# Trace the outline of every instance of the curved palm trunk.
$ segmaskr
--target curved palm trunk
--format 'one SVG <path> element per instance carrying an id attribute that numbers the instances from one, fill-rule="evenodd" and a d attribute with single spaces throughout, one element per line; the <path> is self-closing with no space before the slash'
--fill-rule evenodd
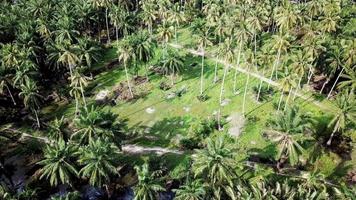
<path id="1" fill-rule="evenodd" d="M 216 83 L 217 81 L 217 70 L 218 66 L 218 62 L 216 59 L 215 66 L 214 74 L 214 78 L 213 82 Z"/>
<path id="2" fill-rule="evenodd" d="M 128 64 L 125 62 L 124 63 L 125 73 L 128 86 L 131 97 L 132 98 L 133 98 L 133 94 L 130 83 L 129 78 L 127 67 L 126 65 Z"/>
<path id="3" fill-rule="evenodd" d="M 273 65 L 272 71 L 270 76 L 270 80 L 271 82 L 272 81 L 273 75 L 276 70 L 276 79 L 277 77 L 277 66 L 279 62 L 280 56 L 280 51 L 279 49 L 277 56 L 277 58 Z M 268 90 L 270 86 L 270 82 L 269 81 L 268 86 Z"/>
<path id="4" fill-rule="evenodd" d="M 308 74 L 308 78 L 307 85 L 309 85 L 312 75 L 313 75 L 312 69 L 310 66 Z"/>
<path id="5" fill-rule="evenodd" d="M 258 92 L 256 100 L 259 101 L 261 91 L 263 82 L 261 78 L 259 85 Z M 262 75 L 263 77 L 264 71 L 264 70 L 263 68 Z"/>
<path id="6" fill-rule="evenodd" d="M 329 138 L 327 142 L 327 145 L 330 146 L 331 144 L 336 131 L 333 131 Z"/>
<path id="7" fill-rule="evenodd" d="M 303 76 L 301 75 L 299 79 L 298 84 L 296 88 L 293 96 L 293 100 L 295 100 L 297 93 L 299 88 L 301 88 L 301 81 Z"/>
<path id="8" fill-rule="evenodd" d="M 11 98 L 14 105 L 16 105 L 16 103 L 12 94 L 8 86 L 5 84 L 5 88 L 6 87 L 9 94 Z"/>
<path id="9" fill-rule="evenodd" d="M 219 130 L 221 130 L 222 129 L 221 124 L 221 108 L 223 93 L 224 89 L 224 85 L 226 77 L 226 76 L 228 69 L 228 65 L 226 65 L 224 71 L 223 77 L 221 85 L 219 100 L 219 107 L 218 118 L 218 122 Z"/>
<path id="10" fill-rule="evenodd" d="M 201 78 L 200 91 L 200 95 L 204 94 L 203 93 L 203 86 L 204 72 L 204 56 L 205 52 L 203 47 L 202 57 L 202 61 L 201 74 Z"/>
<path id="11" fill-rule="evenodd" d="M 236 95 L 237 90 L 236 92 L 236 87 L 237 77 L 238 69 L 237 69 L 239 67 L 240 59 L 242 44 L 242 42 L 240 42 L 239 47 L 238 53 L 237 64 L 237 68 L 236 68 L 235 67 L 234 81 L 233 90 Z"/>
<path id="12" fill-rule="evenodd" d="M 330 98 L 332 92 L 338 81 L 344 70 L 344 68 L 342 68 L 342 69 L 334 83 L 327 97 L 328 98 Z"/>
<path id="13" fill-rule="evenodd" d="M 83 100 L 85 110 L 87 110 L 87 106 L 85 98 L 84 91 L 82 84 L 83 83 L 80 83 L 80 87 L 81 93 Z"/>
<path id="14" fill-rule="evenodd" d="M 178 43 L 178 42 L 177 39 L 178 41 L 177 30 L 177 25 L 174 25 L 174 32 L 175 38 L 175 42 Z"/>
<path id="15" fill-rule="evenodd" d="M 75 118 L 77 118 L 79 111 L 79 104 L 78 97 L 75 95 L 76 111 L 75 109 Z"/>
<path id="16" fill-rule="evenodd" d="M 288 102 L 290 98 L 292 90 L 292 87 L 291 87 L 288 94 L 285 104 L 284 109 L 285 111 L 287 108 Z"/>
<path id="17" fill-rule="evenodd" d="M 245 106 L 247 91 L 249 81 L 250 75 L 249 71 L 250 67 L 248 67 L 248 74 L 245 86 L 244 94 L 243 101 L 243 111 L 242 111 L 245 116 Z"/>
<path id="18" fill-rule="evenodd" d="M 112 42 L 110 40 L 110 34 L 108 20 L 108 8 L 106 8 L 105 11 L 105 16 L 107 33 L 108 43 Z"/>
<path id="19" fill-rule="evenodd" d="M 326 81 L 324 83 L 320 91 L 320 93 L 321 95 L 326 85 L 330 80 L 329 76 Z"/>
<path id="20" fill-rule="evenodd" d="M 40 128 L 40 124 L 38 116 L 36 109 L 33 109 L 35 114 L 36 119 L 38 128 Z"/>
<path id="21" fill-rule="evenodd" d="M 280 109 L 281 103 L 283 99 L 283 95 L 284 95 L 282 90 L 281 95 L 281 96 L 279 100 L 277 111 L 281 110 Z"/>

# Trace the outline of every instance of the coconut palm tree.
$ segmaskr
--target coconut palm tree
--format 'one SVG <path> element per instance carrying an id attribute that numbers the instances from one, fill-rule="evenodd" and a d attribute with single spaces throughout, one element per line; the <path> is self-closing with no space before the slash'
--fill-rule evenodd
<path id="1" fill-rule="evenodd" d="M 150 38 L 146 31 L 141 31 L 134 35 L 133 41 L 134 39 L 134 44 L 135 58 L 135 62 L 139 62 L 144 64 L 146 70 L 146 77 L 148 81 L 148 74 L 147 65 L 146 65 L 153 57 L 155 53 L 154 48 L 155 48 L 155 44 Z M 138 63 L 134 64 L 137 65 L 137 64 Z"/>
<path id="2" fill-rule="evenodd" d="M 135 166 L 135 169 L 138 176 L 138 184 L 133 187 L 135 196 L 134 199 L 137 200 L 154 200 L 158 198 L 158 193 L 156 192 L 163 191 L 164 191 L 164 189 L 155 178 L 155 174 L 149 171 L 149 167 L 147 163 L 146 163 L 141 166 Z"/>
<path id="3" fill-rule="evenodd" d="M 180 5 L 179 7 L 178 3 L 175 3 L 173 7 L 169 10 L 169 15 L 167 20 L 168 20 L 173 23 L 174 29 L 174 35 L 175 41 L 177 44 L 178 37 L 177 33 L 177 29 L 179 28 L 180 23 L 184 22 L 186 20 L 183 13 L 180 10 Z"/>
<path id="4" fill-rule="evenodd" d="M 237 55 L 237 60 L 236 65 L 237 63 L 237 67 L 235 70 L 234 79 L 233 91 L 236 95 L 237 91 L 236 86 L 238 70 L 239 69 L 236 69 L 240 67 L 241 56 L 242 50 L 245 45 L 250 37 L 251 37 L 251 33 L 248 29 L 248 26 L 243 22 L 242 22 L 237 30 L 235 34 L 235 36 L 237 39 L 238 44 Z M 252 23 L 252 19 L 249 20 L 251 20 L 250 22 Z M 254 23 L 256 23 L 255 21 Z"/>
<path id="5" fill-rule="evenodd" d="M 282 1 L 282 4 L 276 8 L 275 12 L 276 10 L 275 18 L 280 29 L 280 32 L 287 33 L 291 28 L 295 27 L 297 23 L 301 20 L 300 15 L 300 10 L 296 8 L 288 1 Z"/>
<path id="6" fill-rule="evenodd" d="M 174 76 L 180 72 L 184 66 L 184 59 L 183 55 L 181 55 L 176 51 L 172 50 L 168 52 L 168 56 L 162 61 L 163 63 L 162 67 L 164 71 L 164 73 L 168 76 L 170 73 L 171 77 L 171 84 L 174 85 Z"/>
<path id="7" fill-rule="evenodd" d="M 73 133 L 71 137 L 74 139 L 79 138 L 79 142 L 83 144 L 87 144 L 99 138 L 113 138 L 114 135 L 112 127 L 106 127 L 103 125 L 107 124 L 106 119 L 105 121 L 104 116 L 106 116 L 106 113 L 93 106 L 92 106 L 87 109 L 83 110 L 79 116 L 75 121 L 75 123 L 77 130 Z"/>
<path id="8" fill-rule="evenodd" d="M 51 43 L 48 47 L 48 51 L 50 52 L 47 58 L 49 62 L 50 62 L 55 65 L 58 69 L 59 67 L 60 66 L 68 66 L 70 73 L 71 77 L 72 75 L 73 69 L 79 62 L 80 61 L 77 53 L 77 48 L 70 43 L 70 42 L 66 40 L 62 42 L 58 41 L 54 43 Z"/>
<path id="9" fill-rule="evenodd" d="M 306 71 L 309 70 L 309 72 L 312 67 L 313 69 L 313 64 L 312 66 L 313 60 L 312 58 L 307 52 L 298 50 L 290 57 L 291 62 L 290 66 L 290 70 L 296 74 L 299 78 L 298 83 L 295 90 L 293 99 L 295 99 L 297 93 L 299 88 L 301 88 L 301 84 L 302 80 L 305 75 Z M 311 76 L 307 78 L 309 79 Z"/>
<path id="10" fill-rule="evenodd" d="M 117 161 L 119 154 L 119 150 L 116 145 L 107 140 L 99 139 L 97 140 L 89 141 L 89 145 L 82 147 L 80 151 L 78 162 L 83 166 L 79 172 L 81 176 L 88 178 L 90 185 L 95 186 L 101 186 L 105 185 L 109 183 L 110 177 L 118 173 L 117 168 Z"/>
<path id="11" fill-rule="evenodd" d="M 163 48 L 163 58 L 164 60 L 167 53 L 167 47 L 168 41 L 172 38 L 174 30 L 174 29 L 167 21 L 163 21 L 163 23 L 162 25 L 158 27 L 157 31 L 158 36 L 157 34 L 158 39 L 162 42 Z"/>
<path id="12" fill-rule="evenodd" d="M 40 175 L 41 173 L 40 179 L 44 178 L 49 179 L 51 186 L 56 186 L 59 184 L 71 184 L 74 178 L 78 176 L 78 172 L 74 163 L 72 159 L 77 150 L 74 146 L 69 143 L 66 143 L 64 140 L 60 139 L 53 144 L 47 145 L 44 151 L 44 156 L 43 160 L 39 161 L 38 164 L 44 166 L 40 170 Z"/>
<path id="13" fill-rule="evenodd" d="M 14 105 L 15 106 L 16 106 L 16 102 L 10 89 L 9 86 L 11 86 L 11 78 L 8 73 L 7 75 L 5 71 L 0 66 L 0 95 L 6 95 L 6 91 L 7 92 L 11 99 Z"/>
<path id="14" fill-rule="evenodd" d="M 78 38 L 78 44 L 76 45 L 77 49 L 77 56 L 81 65 L 91 67 L 93 62 L 94 62 L 98 61 L 100 49 L 97 44 L 92 41 L 88 38 L 86 37 L 82 37 L 84 38 Z"/>
<path id="15" fill-rule="evenodd" d="M 208 46 L 212 45 L 212 43 L 210 37 L 209 30 L 204 30 L 198 35 L 198 39 L 199 47 L 200 48 L 202 53 L 201 55 L 202 59 L 201 70 L 201 76 L 200 91 L 200 95 L 203 95 L 203 90 L 204 72 L 204 66 L 205 48 Z"/>
<path id="16" fill-rule="evenodd" d="M 306 139 L 306 135 L 304 135 L 306 131 L 310 128 L 309 125 L 308 118 L 300 112 L 298 107 L 292 107 L 287 109 L 283 112 L 277 115 L 276 119 L 272 120 L 270 124 L 270 129 L 265 131 L 265 132 L 270 139 L 278 145 L 278 152 L 277 157 L 279 160 L 279 162 L 284 162 L 283 159 L 288 159 L 289 163 L 293 165 L 297 164 L 299 160 L 299 157 L 304 150 L 299 142 Z"/>
<path id="17" fill-rule="evenodd" d="M 79 72 L 78 70 L 75 70 L 73 74 L 70 78 L 71 83 L 70 84 L 71 87 L 74 88 L 79 88 L 81 93 L 82 98 L 84 105 L 85 110 L 87 107 L 84 93 L 84 89 L 88 84 L 89 77 L 87 77 Z M 75 95 L 74 95 L 75 97 L 77 96 Z"/>
<path id="18" fill-rule="evenodd" d="M 23 98 L 24 105 L 26 109 L 28 109 L 35 114 L 36 119 L 37 123 L 37 126 L 40 127 L 40 124 L 37 111 L 39 109 L 40 99 L 42 96 L 38 94 L 38 88 L 36 82 L 32 81 L 34 80 L 28 79 L 30 80 L 25 81 L 25 83 L 21 85 L 21 91 L 19 94 L 19 96 Z"/>
<path id="19" fill-rule="evenodd" d="M 213 140 L 209 138 L 207 140 L 207 144 L 206 148 L 198 150 L 193 157 L 193 170 L 196 178 L 199 176 L 204 178 L 211 189 L 213 193 L 214 199 L 220 199 L 224 196 L 228 195 L 231 199 L 235 199 L 234 194 L 234 187 L 234 183 L 233 179 L 236 178 L 235 170 L 236 164 L 233 151 L 227 147 L 223 137 L 221 136 Z"/>
<path id="20" fill-rule="evenodd" d="M 148 28 L 148 32 L 149 32 L 151 38 L 152 38 L 153 32 L 153 26 L 154 22 L 156 19 L 157 18 L 156 13 L 156 7 L 155 3 L 150 0 L 143 0 L 145 1 L 141 1 L 142 6 L 141 7 L 142 9 L 141 18 L 144 23 Z"/>
<path id="21" fill-rule="evenodd" d="M 95 8 L 98 9 L 105 8 L 105 20 L 107 32 L 108 43 L 110 43 L 110 36 L 109 25 L 108 14 L 108 10 L 111 5 L 111 0 L 90 0 L 91 5 Z"/>
<path id="22" fill-rule="evenodd" d="M 330 56 L 325 60 L 328 65 L 329 69 L 331 72 L 331 74 L 335 74 L 338 70 L 339 72 L 327 96 L 327 98 L 331 97 L 331 95 L 339 79 L 342 75 L 345 69 L 345 67 L 342 58 L 343 58 L 341 49 L 340 49 L 338 45 L 336 46 L 332 46 L 332 48 L 330 52 Z"/>
<path id="23" fill-rule="evenodd" d="M 275 75 L 276 79 L 278 79 L 277 73 L 278 71 L 278 67 L 280 63 L 281 55 L 282 53 L 287 52 L 288 49 L 290 45 L 290 42 L 288 41 L 289 37 L 288 35 L 274 35 L 273 34 L 271 43 L 272 45 L 272 49 L 274 49 L 277 53 L 275 61 L 273 65 L 271 74 L 270 79 L 271 81 L 274 73 L 275 72 L 276 72 Z M 267 85 L 270 86 L 270 84 Z"/>
<path id="24" fill-rule="evenodd" d="M 176 194 L 175 199 L 180 200 L 203 200 L 205 196 L 206 192 L 202 183 L 201 180 L 197 179 L 198 180 L 191 181 L 182 186 L 178 189 L 174 190 Z"/>
<path id="25" fill-rule="evenodd" d="M 352 69 L 348 67 L 345 67 L 345 71 L 346 73 L 341 76 L 346 79 L 338 84 L 338 87 L 341 88 L 349 88 L 351 91 L 352 94 L 355 91 L 356 87 L 356 73 L 355 69 Z"/>
<path id="26" fill-rule="evenodd" d="M 338 109 L 338 110 L 331 121 L 329 123 L 328 128 L 332 128 L 332 132 L 327 143 L 328 146 L 330 146 L 333 138 L 336 133 L 344 131 L 349 123 L 354 123 L 356 120 L 356 104 L 355 97 L 354 93 L 346 91 L 337 96 L 336 101 L 336 105 Z"/>
<path id="27" fill-rule="evenodd" d="M 289 74 L 288 70 L 286 70 L 285 73 L 284 77 L 281 81 L 280 85 L 281 89 L 281 96 L 279 100 L 277 111 L 279 111 L 283 98 L 285 92 L 288 92 L 287 101 L 286 99 L 284 110 L 287 108 L 288 102 L 290 98 L 291 93 L 293 89 L 293 88 L 297 87 L 295 82 L 296 78 L 295 79 L 295 74 Z"/>
<path id="28" fill-rule="evenodd" d="M 120 43 L 120 46 L 118 43 L 117 47 L 118 59 L 123 62 L 126 76 L 126 79 L 131 97 L 132 98 L 133 98 L 133 94 L 130 82 L 127 66 L 128 63 L 136 59 L 135 58 L 134 50 L 128 39 L 126 39 Z"/>

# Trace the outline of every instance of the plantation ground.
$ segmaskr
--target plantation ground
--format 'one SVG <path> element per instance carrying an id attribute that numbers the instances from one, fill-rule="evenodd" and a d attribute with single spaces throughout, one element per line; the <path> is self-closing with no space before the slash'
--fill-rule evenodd
<path id="1" fill-rule="evenodd" d="M 129 102 L 120 102 L 114 106 L 105 105 L 105 108 L 117 114 L 122 118 L 127 120 L 129 128 L 144 127 L 145 131 L 142 135 L 129 143 L 147 147 L 162 147 L 175 149 L 179 137 L 186 135 L 192 121 L 214 117 L 219 107 L 219 98 L 221 83 L 213 83 L 215 62 L 210 58 L 206 59 L 205 66 L 204 89 L 209 98 L 206 102 L 201 102 L 197 99 L 200 87 L 200 69 L 201 57 L 190 54 L 185 49 L 179 49 L 187 54 L 185 61 L 185 67 L 180 76 L 176 77 L 174 87 L 167 91 L 160 90 L 159 86 L 162 81 L 170 83 L 169 79 L 156 74 L 149 75 L 150 82 L 147 86 L 149 93 L 145 97 Z M 272 158 L 276 155 L 276 146 L 262 136 L 263 132 L 267 127 L 266 122 L 276 114 L 273 105 L 280 99 L 280 92 L 276 92 L 268 101 L 260 103 L 255 101 L 255 95 L 252 88 L 258 86 L 260 80 L 250 75 L 246 103 L 246 121 L 241 135 L 237 138 L 234 146 L 245 153 L 250 154 L 257 153 L 263 157 Z M 310 100 L 298 98 L 294 101 L 290 100 L 290 105 L 298 105 L 303 111 L 319 121 L 316 129 L 322 134 L 326 127 L 328 120 L 332 117 L 332 113 L 317 106 L 314 101 L 319 102 L 329 110 L 333 110 L 331 103 L 324 98 L 318 99 L 318 95 L 304 89 L 301 93 L 309 96 Z M 222 113 L 226 117 L 232 114 L 241 113 L 242 111 L 244 89 L 247 78 L 246 74 L 238 73 L 237 86 L 240 94 L 233 94 L 233 82 L 234 70 L 230 69 L 226 79 L 224 97 L 229 103 L 222 107 Z M 125 73 L 122 66 L 118 65 L 96 76 L 94 81 L 90 84 L 88 94 L 92 95 L 90 102 L 94 102 L 95 94 L 102 90 L 112 91 L 115 86 L 121 82 L 125 81 Z M 336 179 L 352 161 L 344 162 L 334 153 L 326 152 L 318 160 L 314 166 L 331 179 Z M 57 116 L 64 114 L 68 116 L 73 115 L 75 107 L 73 102 L 68 105 L 52 106 L 43 109 L 43 113 L 53 113 Z M 187 29 L 182 29 L 179 33 L 178 43 L 188 48 L 194 46 L 193 38 Z M 186 152 L 186 155 L 178 155 L 170 154 L 164 156 L 166 163 L 170 163 L 172 168 L 179 165 L 182 160 L 186 160 L 190 152 Z M 106 65 L 116 58 L 116 49 L 108 49 L 96 67 L 101 67 Z M 176 97 L 172 99 L 167 99 L 167 95 L 182 88 L 186 88 L 187 92 L 180 97 Z M 161 50 L 157 48 L 155 57 L 149 65 L 157 63 L 161 55 Z M 223 72 L 223 66 L 219 65 L 218 75 L 221 79 Z M 142 160 L 141 155 L 130 159 L 136 162 Z M 311 147 L 304 143 L 307 150 L 306 154 L 310 153 Z M 131 78 L 135 74 L 134 70 L 130 69 Z M 144 76 L 145 72 L 141 70 L 139 74 Z M 216 135 L 225 134 L 222 132 L 215 132 Z M 147 109 L 155 110 L 150 114 Z M 210 47 L 207 51 L 211 51 L 214 47 Z M 225 126 L 224 133 L 229 128 Z"/>

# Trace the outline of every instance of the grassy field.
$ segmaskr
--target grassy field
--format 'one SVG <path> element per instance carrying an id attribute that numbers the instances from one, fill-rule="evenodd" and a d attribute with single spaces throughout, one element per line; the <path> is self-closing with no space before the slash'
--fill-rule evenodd
<path id="1" fill-rule="evenodd" d="M 147 139 L 147 137 L 138 138 L 131 142 L 143 146 L 158 146 L 172 148 L 176 148 L 174 140 L 187 134 L 192 121 L 201 119 L 212 118 L 219 107 L 219 97 L 221 82 L 213 83 L 215 62 L 210 59 L 206 59 L 205 66 L 204 84 L 205 92 L 209 98 L 206 102 L 201 102 L 197 99 L 200 87 L 200 66 L 201 58 L 187 54 L 184 65 L 184 70 L 175 79 L 175 83 L 174 87 L 167 91 L 160 90 L 159 86 L 162 81 L 170 82 L 169 78 L 154 74 L 149 76 L 150 81 L 146 88 L 148 93 L 145 97 L 129 102 L 120 102 L 114 106 L 107 105 L 103 108 L 118 114 L 122 118 L 127 120 L 129 128 L 138 127 L 150 128 L 144 135 L 155 139 Z M 262 136 L 263 130 L 267 129 L 266 122 L 277 113 L 272 105 L 279 100 L 280 92 L 276 91 L 273 97 L 262 103 L 256 101 L 252 88 L 258 86 L 260 80 L 250 76 L 248 87 L 246 102 L 246 116 L 247 120 L 242 133 L 236 140 L 235 147 L 249 153 L 256 152 L 265 157 L 272 157 L 276 155 L 276 147 Z M 247 80 L 247 75 L 239 73 L 237 80 L 237 87 L 239 90 L 239 94 L 233 94 L 233 78 L 234 72 L 231 68 L 226 79 L 225 86 L 224 99 L 228 99 L 229 103 L 221 108 L 224 116 L 242 112 L 244 88 Z M 124 70 L 119 65 L 96 76 L 94 81 L 90 85 L 91 90 L 86 92 L 91 95 L 89 102 L 93 102 L 95 95 L 102 90 L 107 90 L 111 91 L 116 85 L 125 80 Z M 320 134 L 324 131 L 328 120 L 333 114 L 324 112 L 312 102 L 297 98 L 295 101 L 290 101 L 290 105 L 298 105 L 303 112 L 307 113 L 315 119 L 318 119 L 319 123 L 315 125 Z M 331 175 L 335 175 L 335 170 L 341 162 L 340 158 L 335 154 L 328 152 L 319 158 L 315 167 L 327 176 Z M 69 116 L 74 114 L 74 103 L 73 103 L 55 108 L 47 108 L 42 112 L 52 112 L 59 116 L 62 114 Z M 99 67 L 108 63 L 116 57 L 115 53 L 115 49 L 109 49 L 104 55 L 102 59 L 95 67 Z M 186 29 L 182 30 L 179 35 L 179 41 L 184 41 L 183 45 L 192 46 L 194 40 Z M 168 94 L 185 87 L 188 91 L 180 97 L 176 97 L 172 99 L 167 99 Z M 150 64 L 156 64 L 162 54 L 161 50 L 157 48 L 156 53 Z M 218 75 L 221 79 L 223 72 L 223 66 L 219 65 Z M 326 105 L 330 105 L 329 100 L 320 99 Z M 145 110 L 150 108 L 156 111 L 150 114 Z M 214 134 L 223 134 L 227 131 L 227 126 L 223 132 L 217 132 Z M 144 70 L 140 70 L 139 74 L 144 76 Z M 307 148 L 306 154 L 310 153 L 311 148 Z M 135 72 L 130 69 L 131 78 Z M 309 92 L 310 96 L 316 96 Z"/>

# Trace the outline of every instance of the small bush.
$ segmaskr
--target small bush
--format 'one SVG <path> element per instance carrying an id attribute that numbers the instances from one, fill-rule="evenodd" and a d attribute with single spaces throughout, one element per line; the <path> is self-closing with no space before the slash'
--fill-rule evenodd
<path id="1" fill-rule="evenodd" d="M 159 88 L 164 91 L 166 91 L 170 89 L 171 89 L 172 86 L 166 82 L 164 81 L 160 83 Z"/>
<path id="2" fill-rule="evenodd" d="M 183 138 L 179 141 L 179 145 L 181 149 L 190 150 L 192 150 L 200 147 L 199 146 L 200 141 L 198 139 L 194 138 L 186 137 L 188 138 Z"/>
<path id="3" fill-rule="evenodd" d="M 206 102 L 204 101 L 208 100 L 209 97 L 205 94 L 203 94 L 198 96 L 197 95 L 197 99 L 201 102 Z"/>

